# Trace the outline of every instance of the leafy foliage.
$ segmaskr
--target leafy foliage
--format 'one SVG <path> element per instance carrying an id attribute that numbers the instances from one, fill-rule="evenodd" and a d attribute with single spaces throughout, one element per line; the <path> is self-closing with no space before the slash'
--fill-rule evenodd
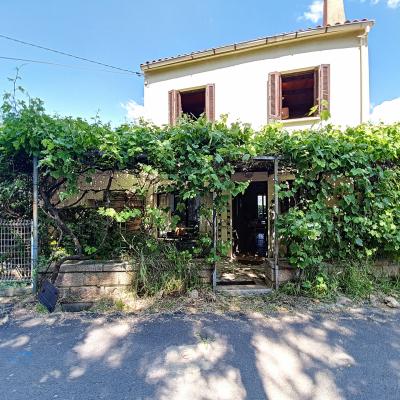
<path id="1" fill-rule="evenodd" d="M 177 126 L 158 127 L 147 123 L 136 125 L 123 125 L 114 129 L 96 119 L 90 122 L 77 118 L 65 118 L 46 114 L 42 102 L 36 99 L 20 100 L 7 95 L 2 106 L 2 124 L 0 128 L 0 211 L 11 217 L 23 217 L 29 215 L 31 158 L 38 155 L 40 162 L 41 207 L 57 233 L 60 247 L 64 248 L 67 255 L 88 256 L 99 256 L 115 230 L 125 223 L 133 220 L 140 221 L 142 233 L 150 234 L 167 223 L 165 213 L 156 207 L 128 207 L 118 211 L 110 205 L 110 195 L 116 174 L 124 173 L 136 176 L 130 191 L 145 201 L 155 186 L 167 192 L 178 192 L 181 201 L 214 193 L 214 203 L 204 207 L 204 215 L 208 217 L 213 206 L 222 209 L 230 196 L 235 196 L 246 188 L 247 183 L 234 182 L 231 178 L 238 163 L 245 164 L 255 155 L 281 155 L 281 169 L 294 173 L 295 179 L 292 185 L 281 183 L 280 198 L 293 198 L 297 203 L 279 220 L 279 234 L 287 250 L 290 263 L 303 269 L 306 279 L 318 290 L 325 291 L 327 267 L 332 264 L 362 263 L 377 257 L 400 258 L 400 125 L 365 125 L 344 129 L 335 128 L 323 121 L 317 126 L 304 131 L 286 132 L 276 125 L 270 125 L 255 133 L 249 126 L 238 123 L 228 126 L 225 119 L 211 124 L 202 118 L 196 121 L 183 118 Z M 101 192 L 97 216 L 83 217 L 95 222 L 88 224 L 82 232 L 70 215 L 77 215 L 76 208 L 89 192 Z M 196 252 L 206 257 L 213 251 L 208 237 L 202 237 Z M 98 191 L 90 185 L 98 174 L 106 174 L 107 186 Z M 90 188 L 81 189 L 84 181 Z"/>
<path id="2" fill-rule="evenodd" d="M 291 134 L 284 132 L 274 133 L 272 142 L 276 144 L 275 150 L 283 155 L 283 162 L 296 171 L 296 178 L 289 191 L 283 188 L 281 196 L 300 198 L 298 202 L 281 220 L 281 233 L 289 247 L 290 260 L 293 264 L 305 268 L 321 265 L 321 263 L 342 260 L 364 259 L 379 256 L 399 257 L 400 237 L 399 231 L 400 217 L 399 207 L 400 193 L 399 177 L 400 171 L 399 159 L 400 153 L 400 125 L 388 126 L 376 126 L 366 125 L 340 130 L 329 125 L 316 131 L 304 131 Z M 258 149 L 264 149 L 271 134 L 268 130 L 257 138 Z"/>
<path id="3" fill-rule="evenodd" d="M 140 295 L 152 295 L 161 292 L 167 295 L 178 294 L 183 292 L 199 283 L 198 277 L 198 273 L 191 262 L 192 258 L 188 251 L 180 251 L 171 243 L 158 241 L 154 238 L 142 235 L 136 235 L 130 243 L 130 255 L 133 259 L 133 263 L 137 266 L 138 276 L 136 282 L 136 292 Z"/>

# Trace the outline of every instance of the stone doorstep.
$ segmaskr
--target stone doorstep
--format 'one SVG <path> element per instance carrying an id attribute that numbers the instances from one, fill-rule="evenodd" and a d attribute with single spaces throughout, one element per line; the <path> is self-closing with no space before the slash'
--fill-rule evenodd
<path id="1" fill-rule="evenodd" d="M 217 292 L 232 296 L 262 296 L 270 294 L 273 292 L 273 289 L 262 285 L 240 285 L 218 286 L 217 284 L 216 289 Z"/>

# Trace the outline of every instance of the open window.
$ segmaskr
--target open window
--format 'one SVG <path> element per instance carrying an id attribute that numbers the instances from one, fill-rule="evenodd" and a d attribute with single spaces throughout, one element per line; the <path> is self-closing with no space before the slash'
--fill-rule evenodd
<path id="1" fill-rule="evenodd" d="M 181 102 L 181 110 L 182 114 L 188 115 L 190 118 L 197 119 L 205 113 L 206 103 L 206 90 L 204 87 L 203 89 L 193 90 L 195 91 L 180 92 Z"/>
<path id="2" fill-rule="evenodd" d="M 209 121 L 215 121 L 215 85 L 209 84 L 202 88 L 183 90 L 173 90 L 169 91 L 169 97 L 168 101 L 169 111 L 169 125 L 175 125 L 177 121 L 182 114 L 188 115 L 190 118 L 197 119 L 204 114 Z"/>
<path id="3" fill-rule="evenodd" d="M 318 67 L 298 72 L 287 72 L 289 73 L 274 72 L 269 74 L 268 87 L 268 116 L 270 120 L 286 120 L 311 117 L 319 115 L 320 111 L 329 107 L 330 95 L 330 65 L 322 65 Z M 316 113 L 310 115 L 310 111 L 317 105 Z"/>
<path id="4" fill-rule="evenodd" d="M 198 197 L 181 201 L 179 197 L 176 193 L 157 193 L 157 206 L 162 209 L 168 211 L 171 217 L 175 216 L 179 216 L 179 221 L 175 230 L 171 231 L 159 232 L 159 236 L 161 237 L 181 239 L 187 238 L 189 239 L 194 237 L 198 234 L 200 221 L 200 197 Z"/>

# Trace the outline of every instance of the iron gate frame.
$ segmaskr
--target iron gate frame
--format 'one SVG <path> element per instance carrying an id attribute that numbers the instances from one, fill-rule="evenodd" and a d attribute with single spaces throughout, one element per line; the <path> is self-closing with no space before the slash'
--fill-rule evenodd
<path id="1" fill-rule="evenodd" d="M 8 220 L 0 219 L 0 283 L 21 283 L 32 284 L 34 276 L 34 265 L 33 224 L 33 220 Z"/>

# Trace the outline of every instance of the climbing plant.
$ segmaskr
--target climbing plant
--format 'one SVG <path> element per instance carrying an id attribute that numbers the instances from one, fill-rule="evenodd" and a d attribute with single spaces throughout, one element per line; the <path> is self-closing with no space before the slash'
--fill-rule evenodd
<path id="1" fill-rule="evenodd" d="M 339 129 L 329 125 L 316 129 L 289 133 L 268 127 L 257 136 L 255 144 L 259 152 L 266 152 L 272 144 L 273 151 L 282 155 L 282 163 L 295 171 L 295 179 L 290 188 L 282 187 L 281 197 L 294 197 L 299 200 L 281 219 L 280 232 L 287 245 L 291 263 L 304 269 L 321 269 L 327 264 L 379 257 L 399 258 L 400 254 L 400 186 L 399 182 L 400 166 L 400 124 L 390 126 L 378 125 L 363 125 L 353 128 Z"/>
<path id="2" fill-rule="evenodd" d="M 42 100 L 29 98 L 17 98 L 15 94 L 5 96 L 2 108 L 2 124 L 0 130 L 0 153 L 1 165 L 13 166 L 12 173 L 7 173 L 7 166 L 0 171 L 3 177 L 0 187 L 0 195 L 5 203 L 7 198 L 7 212 L 10 217 L 26 217 L 29 213 L 30 190 L 26 191 L 23 205 L 19 204 L 22 200 L 17 196 L 19 181 L 15 180 L 15 176 L 29 188 L 31 183 L 24 182 L 32 175 L 32 159 L 35 155 L 39 160 L 40 207 L 56 231 L 54 240 L 61 246 L 64 242 L 63 256 L 56 261 L 54 279 L 61 264 L 66 261 L 82 259 L 97 256 L 106 243 L 113 225 L 135 219 L 141 220 L 141 230 L 151 231 L 166 222 L 159 208 L 149 206 L 138 208 L 126 206 L 123 210 L 116 211 L 111 206 L 111 193 L 129 191 L 145 201 L 156 184 L 162 186 L 163 190 L 177 192 L 182 200 L 190 199 L 211 192 L 215 193 L 215 207 L 223 204 L 222 197 L 228 194 L 234 195 L 244 188 L 244 183 L 234 183 L 229 179 L 234 169 L 234 162 L 247 153 L 246 148 L 251 132 L 250 128 L 234 125 L 228 128 L 224 121 L 212 124 L 202 119 L 198 121 L 184 120 L 176 127 L 158 127 L 144 123 L 140 125 L 123 125 L 114 129 L 96 119 L 92 122 L 77 118 L 53 116 L 46 114 Z M 82 207 L 87 197 L 97 195 L 98 217 L 103 219 L 94 225 L 98 227 L 97 237 L 82 231 L 82 224 L 77 223 L 86 212 Z M 134 176 L 127 188 L 115 184 L 124 175 Z M 78 221 L 71 221 L 71 214 L 75 216 Z M 84 230 L 90 228 L 86 223 Z"/>
<path id="3" fill-rule="evenodd" d="M 175 126 L 155 126 L 146 122 L 136 125 L 127 124 L 114 128 L 96 118 L 90 122 L 77 118 L 55 116 L 46 114 L 42 100 L 19 97 L 15 93 L 5 96 L 2 106 L 2 122 L 0 128 L 0 212 L 11 218 L 22 218 L 30 215 L 30 180 L 33 155 L 40 159 L 40 207 L 53 229 L 47 230 L 53 233 L 60 246 L 64 245 L 63 255 L 59 258 L 58 265 L 66 260 L 98 256 L 116 224 L 136 219 L 141 221 L 141 232 L 151 233 L 154 228 L 166 223 L 165 215 L 155 206 L 140 208 L 127 206 L 121 210 L 115 210 L 111 205 L 110 197 L 114 191 L 127 191 L 115 184 L 122 174 L 133 176 L 128 190 L 146 200 L 155 186 L 167 192 L 177 192 L 182 201 L 214 193 L 214 203 L 208 206 L 206 212 L 215 207 L 223 209 L 229 196 L 234 196 L 244 190 L 247 184 L 234 182 L 231 178 L 237 164 L 248 163 L 255 155 L 281 155 L 281 168 L 292 172 L 296 176 L 292 185 L 282 184 L 280 196 L 295 199 L 295 205 L 280 218 L 279 234 L 287 250 L 290 263 L 314 274 L 332 263 L 371 259 L 375 257 L 400 258 L 400 125 L 362 125 L 352 128 L 340 129 L 325 123 L 304 131 L 288 132 L 277 125 L 269 125 L 257 132 L 247 125 L 236 123 L 228 126 L 225 119 L 211 123 L 202 118 L 196 121 L 185 117 Z M 87 224 L 85 230 L 95 227 L 101 227 L 94 236 L 81 231 L 82 226 L 71 218 L 89 214 L 86 208 L 77 211 L 89 194 L 96 194 L 98 201 L 90 218 L 99 218 L 99 223 Z M 94 183 L 100 174 L 105 180 L 100 188 Z M 200 239 L 209 243 L 206 237 Z"/>

